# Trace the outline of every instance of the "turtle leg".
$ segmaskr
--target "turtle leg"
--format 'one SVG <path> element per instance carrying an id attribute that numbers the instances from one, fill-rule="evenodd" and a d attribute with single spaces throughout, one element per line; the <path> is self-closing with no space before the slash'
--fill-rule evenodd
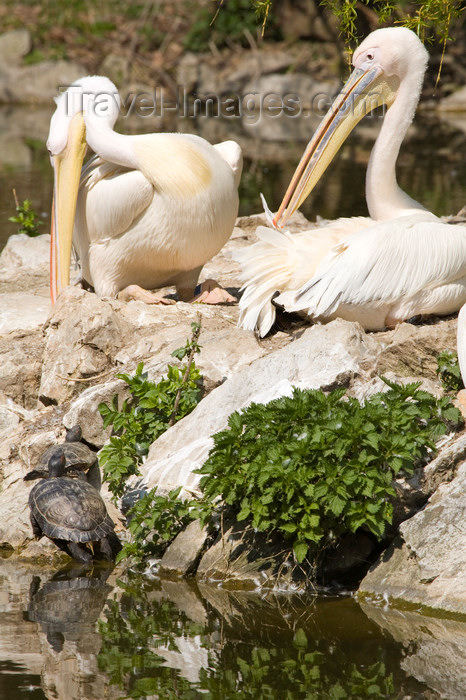
<path id="1" fill-rule="evenodd" d="M 68 544 L 69 544 L 67 540 L 56 538 L 50 538 L 57 547 L 62 551 L 69 555 L 70 555 L 69 549 L 68 548 Z"/>
<path id="2" fill-rule="evenodd" d="M 32 513 L 31 511 L 30 516 L 30 518 L 33 534 L 36 539 L 40 539 L 42 537 L 43 533 L 36 519 Z"/>
<path id="3" fill-rule="evenodd" d="M 109 561 L 113 561 L 114 557 L 113 553 L 112 548 L 108 539 L 105 535 L 104 537 L 101 538 L 100 543 L 100 550 L 103 556 Z"/>
<path id="4" fill-rule="evenodd" d="M 87 564 L 91 564 L 93 560 L 91 554 L 88 550 L 83 547 L 81 547 L 79 543 L 73 542 L 68 542 L 68 552 L 73 558 L 82 563 Z"/>

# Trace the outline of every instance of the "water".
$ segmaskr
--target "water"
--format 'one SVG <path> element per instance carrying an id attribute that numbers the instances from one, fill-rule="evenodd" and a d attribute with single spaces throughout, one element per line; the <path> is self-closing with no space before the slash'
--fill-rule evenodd
<path id="1" fill-rule="evenodd" d="M 307 141 L 318 123 L 318 119 L 265 118 L 255 125 L 248 125 L 238 119 L 185 119 L 163 125 L 158 119 L 150 120 L 135 117 L 120 120 L 118 127 L 122 132 L 131 133 L 164 129 L 198 133 L 213 142 L 231 138 L 238 140 L 243 149 L 245 161 L 240 192 L 240 215 L 261 212 L 260 192 L 264 193 L 271 209 L 277 209 Z M 463 156 L 466 149 L 466 115 L 457 115 L 454 122 L 441 121 L 431 113 L 418 114 L 399 155 L 397 171 L 400 185 L 437 215 L 456 214 L 466 203 L 466 162 Z M 50 223 L 49 213 L 52 195 L 52 171 L 45 145 L 52 108 L 16 107 L 0 107 L 0 250 L 10 235 L 17 232 L 17 225 L 7 220 L 15 213 L 12 189 L 16 189 L 19 201 L 30 199 L 37 214 L 44 223 L 40 230 L 47 233 Z M 371 149 L 379 129 L 380 117 L 368 117 L 352 134 L 318 186 L 300 209 L 313 221 L 319 215 L 326 218 L 367 214 L 364 192 L 365 172 Z"/>
<path id="2" fill-rule="evenodd" d="M 289 700 L 332 698 L 462 698 L 466 696 L 466 623 L 365 603 L 360 605 L 349 595 L 299 596 L 235 592 L 213 585 L 191 581 L 151 580 L 106 567 L 86 571 L 76 566 L 58 571 L 31 569 L 10 559 L 0 561 L 0 700 L 40 699 L 87 700 L 126 698 L 170 698 L 223 700 L 238 698 Z"/>

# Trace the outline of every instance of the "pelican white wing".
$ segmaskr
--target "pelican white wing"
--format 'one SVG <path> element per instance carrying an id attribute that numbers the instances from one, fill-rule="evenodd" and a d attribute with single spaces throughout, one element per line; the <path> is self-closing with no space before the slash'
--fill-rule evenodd
<path id="1" fill-rule="evenodd" d="M 241 279 L 244 283 L 244 292 L 239 304 L 240 309 L 239 324 L 246 330 L 258 329 L 260 335 L 264 336 L 273 325 L 276 315 L 276 309 L 271 300 L 277 292 L 296 291 L 315 274 L 320 262 L 335 245 L 351 236 L 356 232 L 373 224 L 373 220 L 367 217 L 338 218 L 323 227 L 317 227 L 297 233 L 291 233 L 285 230 L 260 226 L 255 230 L 260 242 L 236 252 L 233 257 L 241 264 Z"/>
<path id="2" fill-rule="evenodd" d="M 466 300 L 466 227 L 443 223 L 432 214 L 422 213 L 377 224 L 354 234 L 351 238 L 334 247 L 323 261 L 313 277 L 295 292 L 280 295 L 275 302 L 283 305 L 287 311 L 304 311 L 313 318 L 331 318 L 335 316 L 360 321 L 367 329 L 378 330 L 415 315 L 454 313 Z"/>

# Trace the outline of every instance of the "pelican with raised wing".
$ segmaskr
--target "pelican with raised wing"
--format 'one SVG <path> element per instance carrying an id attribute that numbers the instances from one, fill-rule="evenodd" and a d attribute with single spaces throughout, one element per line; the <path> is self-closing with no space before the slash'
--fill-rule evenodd
<path id="1" fill-rule="evenodd" d="M 171 303 L 168 299 L 148 291 L 170 285 L 176 286 L 179 299 L 218 303 L 236 301 L 211 279 L 196 287 L 201 268 L 223 247 L 232 232 L 238 211 L 238 187 L 242 166 L 241 149 L 237 143 L 229 141 L 214 145 L 195 135 L 175 133 L 122 135 L 112 129 L 119 114 L 120 99 L 116 88 L 110 80 L 101 76 L 88 76 L 77 81 L 58 97 L 47 143 L 55 174 L 51 237 L 51 292 L 53 302 L 61 289 L 68 284 L 72 243 L 80 261 L 83 280 L 101 296 L 117 296 L 123 299 L 140 299 L 149 303 Z M 81 169 L 88 144 L 96 155 Z"/>
<path id="2" fill-rule="evenodd" d="M 380 330 L 415 316 L 431 314 L 445 315 L 457 311 L 466 301 L 466 227 L 444 223 L 401 190 L 396 179 L 395 165 L 401 144 L 414 115 L 420 94 L 428 57 L 426 50 L 416 35 L 406 28 L 384 28 L 371 33 L 356 50 L 353 57 L 354 70 L 306 149 L 274 220 L 275 230 L 264 228 L 259 231 L 261 241 L 250 248 L 240 253 L 245 291 L 240 304 L 240 323 L 246 328 L 257 327 L 263 336 L 273 324 L 272 296 L 279 291 L 273 302 L 288 311 L 296 311 L 314 320 L 329 320 L 337 317 L 360 322 L 366 329 Z M 381 104 L 387 107 L 380 132 L 372 151 L 366 175 L 366 197 L 370 218 L 341 219 L 328 227 L 295 235 L 280 229 L 311 191 L 350 132 L 365 114 Z M 275 267 L 264 268 L 264 247 L 275 261 Z"/>

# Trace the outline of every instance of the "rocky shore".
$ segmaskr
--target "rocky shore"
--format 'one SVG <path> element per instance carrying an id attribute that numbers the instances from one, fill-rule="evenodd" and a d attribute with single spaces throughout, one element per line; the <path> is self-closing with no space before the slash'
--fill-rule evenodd
<path id="1" fill-rule="evenodd" d="M 403 323 L 391 332 L 365 333 L 358 324 L 337 320 L 325 325 L 309 325 L 293 317 L 285 320 L 284 329 L 260 341 L 251 333 L 237 329 L 237 306 L 212 307 L 179 303 L 165 308 L 98 297 L 73 285 L 65 290 L 52 310 L 48 296 L 48 234 L 34 239 L 13 235 L 0 256 L 0 458 L 1 462 L 0 523 L 1 554 L 16 560 L 53 561 L 62 556 L 47 540 L 33 541 L 27 501 L 30 484 L 22 480 L 48 445 L 62 441 L 66 428 L 79 422 L 86 442 L 98 451 L 110 437 L 97 410 L 98 403 L 127 395 L 127 385 L 115 375 L 120 372 L 132 374 L 141 361 L 151 380 L 162 378 L 173 350 L 185 344 L 193 321 L 201 321 L 201 352 L 195 361 L 204 377 L 206 394 L 195 410 L 164 433 L 151 447 L 142 470 L 143 483 L 166 491 L 177 486 L 196 493 L 199 476 L 192 473 L 207 457 L 213 433 L 225 427 L 228 415 L 252 402 L 264 402 L 291 393 L 292 387 L 331 389 L 344 386 L 350 395 L 362 398 L 382 389 L 381 374 L 398 381 L 421 380 L 426 389 L 438 396 L 444 392 L 436 374 L 438 352 L 456 349 L 456 318 L 436 319 L 420 326 Z M 360 596 L 405 602 L 444 612 L 466 614 L 465 542 L 466 434 L 447 437 L 436 458 L 407 482 L 400 482 L 396 521 L 399 531 L 359 585 Z M 299 588 L 300 581 L 280 567 L 272 545 L 249 538 L 235 528 L 225 526 L 206 551 L 206 535 L 195 522 L 170 547 L 158 567 L 176 576 L 197 570 L 198 580 L 221 581 L 223 586 Z M 254 241 L 254 230 L 263 220 L 262 215 L 240 218 L 227 245 L 203 270 L 202 278 L 215 277 L 233 293 L 238 293 L 238 269 L 231 252 Z M 363 537 L 343 543 L 326 563 L 329 581 L 357 568 L 368 568 L 378 554 L 374 543 Z M 121 537 L 125 538 L 124 516 L 111 502 L 104 483 L 102 492 Z M 298 214 L 294 220 L 295 229 L 313 226 Z"/>

